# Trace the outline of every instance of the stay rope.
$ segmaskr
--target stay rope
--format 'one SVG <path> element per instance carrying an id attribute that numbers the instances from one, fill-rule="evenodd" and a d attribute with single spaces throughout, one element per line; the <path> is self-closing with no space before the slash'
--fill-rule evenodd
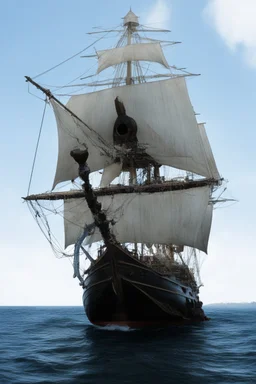
<path id="1" fill-rule="evenodd" d="M 33 176 L 36 159 L 39 145 L 40 140 L 43 126 L 45 115 L 47 103 L 47 99 L 45 99 L 45 103 L 43 113 L 39 130 L 36 146 L 33 160 L 31 172 L 29 181 L 27 195 L 29 195 L 31 185 Z"/>
<path id="2" fill-rule="evenodd" d="M 33 77 L 32 79 L 34 80 L 39 77 L 57 68 L 63 64 L 71 60 L 85 51 L 107 36 L 111 31 L 107 31 L 104 35 L 100 37 L 95 41 L 94 41 L 89 45 L 80 51 L 75 54 L 64 60 L 58 64 Z M 119 28 L 118 27 L 114 28 L 115 29 Z"/>

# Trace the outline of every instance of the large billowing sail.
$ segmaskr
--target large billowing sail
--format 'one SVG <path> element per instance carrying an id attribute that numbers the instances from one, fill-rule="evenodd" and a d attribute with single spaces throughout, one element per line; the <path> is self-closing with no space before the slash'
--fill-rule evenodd
<path id="1" fill-rule="evenodd" d="M 170 68 L 164 56 L 160 43 L 141 43 L 139 44 L 132 44 L 122 47 L 106 50 L 97 51 L 98 59 L 98 69 L 97 74 L 109 67 L 125 62 L 132 61 L 145 61 L 156 62 L 161 64 L 167 68 Z"/>
<path id="2" fill-rule="evenodd" d="M 98 198 L 107 214 L 108 220 L 112 220 L 116 223 L 112 227 L 113 232 L 119 242 L 151 243 L 184 245 L 191 246 L 206 252 L 210 230 L 212 217 L 212 207 L 209 203 L 210 188 L 209 186 L 198 188 L 193 188 L 186 190 L 173 191 L 150 193 L 143 193 L 119 194 L 103 196 Z M 91 213 L 84 199 L 73 199 L 64 201 L 65 247 L 75 243 L 82 232 L 85 225 L 94 222 Z M 97 228 L 87 243 L 95 242 L 101 240 L 101 236 Z"/>
<path id="3" fill-rule="evenodd" d="M 107 147 L 96 132 L 90 131 L 87 127 L 72 116 L 57 103 L 53 100 L 50 101 L 53 107 L 57 123 L 58 131 L 58 140 L 59 144 L 58 159 L 53 188 L 60 182 L 68 180 L 74 180 L 78 175 L 78 166 L 77 164 L 70 155 L 71 151 L 76 148 L 83 149 L 88 149 L 89 155 L 88 161 L 87 161 L 91 171 L 102 169 L 113 163 L 113 152 L 114 148 L 110 145 Z"/>
<path id="4" fill-rule="evenodd" d="M 91 93 L 71 97 L 67 106 L 94 131 L 88 129 L 71 116 L 62 108 L 52 101 L 57 122 L 59 139 L 59 148 L 58 163 L 55 178 L 54 185 L 62 181 L 73 179 L 77 177 L 77 167 L 73 159 L 69 156 L 69 152 L 75 147 L 84 148 L 87 144 L 89 152 L 89 157 L 88 161 L 91 171 L 99 170 L 113 163 L 115 159 L 111 155 L 113 147 L 113 127 L 117 116 L 114 101 L 117 96 L 124 104 L 127 115 L 136 120 L 138 128 L 137 135 L 139 145 L 144 147 L 147 154 L 160 164 L 167 165 L 195 173 L 210 178 L 216 177 L 216 172 L 212 167 L 209 158 L 210 147 L 198 127 L 195 116 L 189 97 L 184 77 L 140 84 L 113 88 Z M 105 148 L 100 139 L 101 138 L 109 145 Z"/>

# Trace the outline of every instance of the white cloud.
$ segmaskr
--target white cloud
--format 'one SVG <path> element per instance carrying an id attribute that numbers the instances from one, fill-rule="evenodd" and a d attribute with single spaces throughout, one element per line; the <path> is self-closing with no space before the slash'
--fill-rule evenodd
<path id="1" fill-rule="evenodd" d="M 203 12 L 204 14 L 214 26 L 229 48 L 234 51 L 238 48 L 240 48 L 247 63 L 252 67 L 256 67 L 256 24 L 255 20 L 256 16 L 256 0 L 209 0 L 208 4 Z"/>
<path id="2" fill-rule="evenodd" d="M 144 18 L 145 22 L 145 24 L 151 27 L 162 28 L 166 28 L 166 29 L 170 27 L 171 11 L 171 9 L 170 0 L 168 2 L 163 0 L 157 0 L 149 9 L 147 13 Z"/>

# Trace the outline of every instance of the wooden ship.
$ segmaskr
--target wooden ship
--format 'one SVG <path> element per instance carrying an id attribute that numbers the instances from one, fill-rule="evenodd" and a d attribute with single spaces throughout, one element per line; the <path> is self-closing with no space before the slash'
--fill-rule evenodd
<path id="1" fill-rule="evenodd" d="M 72 96 L 65 105 L 51 92 L 29 77 L 25 78 L 44 93 L 54 112 L 57 124 L 59 145 L 58 160 L 53 188 L 65 181 L 80 178 L 82 184 L 76 189 L 29 195 L 25 198 L 37 220 L 40 216 L 38 207 L 42 202 L 62 200 L 64 204 L 63 215 L 65 239 L 65 249 L 72 249 L 74 276 L 78 278 L 83 289 L 83 303 L 86 314 L 91 323 L 98 325 L 119 324 L 138 326 L 161 324 L 184 324 L 207 320 L 199 296 L 200 281 L 199 274 L 198 250 L 206 253 L 212 220 L 213 202 L 212 194 L 222 183 L 203 124 L 198 124 L 187 90 L 186 77 L 192 74 L 168 65 L 162 49 L 163 41 L 140 38 L 140 32 L 147 30 L 139 24 L 138 17 L 130 10 L 124 18 L 122 31 L 118 46 L 112 49 L 97 51 L 98 73 L 112 67 L 115 71 L 114 79 L 95 82 L 87 85 L 102 86 L 101 90 Z M 148 76 L 141 66 L 141 62 L 159 63 L 168 71 Z M 164 170 L 171 168 L 184 171 L 182 177 L 170 178 L 164 176 Z M 102 175 L 98 186 L 91 185 L 91 174 L 100 171 Z M 85 270 L 81 270 L 81 260 L 85 256 L 89 264 Z M 94 252 L 89 252 L 93 243 L 96 247 Z"/>

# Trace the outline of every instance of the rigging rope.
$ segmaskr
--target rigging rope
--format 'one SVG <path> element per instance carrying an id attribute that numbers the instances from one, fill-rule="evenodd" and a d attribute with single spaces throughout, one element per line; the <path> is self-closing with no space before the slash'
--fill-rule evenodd
<path id="1" fill-rule="evenodd" d="M 32 179 L 35 165 L 35 163 L 37 155 L 39 144 L 42 131 L 43 124 L 46 110 L 47 103 L 47 99 L 45 99 L 45 103 L 42 117 L 39 132 L 36 147 L 33 160 L 31 172 L 29 182 L 28 188 L 27 195 L 29 195 Z"/>
<path id="2" fill-rule="evenodd" d="M 110 31 L 106 31 L 108 32 L 102 36 L 92 43 L 82 50 L 68 58 L 64 60 L 58 64 L 43 72 L 31 78 L 34 80 L 39 77 L 55 69 L 65 63 L 69 61 L 85 51 L 101 40 L 105 37 L 110 33 Z M 115 29 L 118 28 L 117 26 Z"/>

